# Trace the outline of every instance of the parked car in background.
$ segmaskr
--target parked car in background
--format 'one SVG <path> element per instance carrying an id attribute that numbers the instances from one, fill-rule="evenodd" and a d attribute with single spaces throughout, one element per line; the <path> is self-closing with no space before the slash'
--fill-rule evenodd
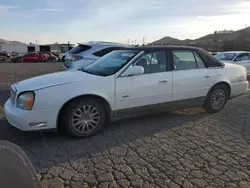
<path id="1" fill-rule="evenodd" d="M 82 68 L 92 63 L 101 57 L 111 52 L 112 51 L 127 47 L 129 47 L 129 45 L 116 43 L 106 42 L 89 42 L 85 44 L 81 43 L 80 43 L 75 47 L 70 50 L 67 54 L 65 58 L 65 62 L 63 66 L 65 70 Z"/>
<path id="2" fill-rule="evenodd" d="M 49 61 L 58 61 L 58 60 L 57 56 L 52 53 L 53 52 L 48 52 L 49 57 Z"/>
<path id="3" fill-rule="evenodd" d="M 229 51 L 227 52 L 223 52 L 216 55 L 215 57 L 219 60 L 226 63 L 231 63 L 240 65 L 244 66 L 247 70 L 247 73 L 249 77 L 250 75 L 250 52 L 242 51 Z"/>
<path id="4" fill-rule="evenodd" d="M 14 63 L 20 63 L 21 61 L 21 57 L 22 57 L 28 53 L 25 53 L 13 52 L 11 58 L 10 56 L 10 61 Z"/>
<path id="5" fill-rule="evenodd" d="M 212 55 L 215 56 L 220 53 L 222 52 L 208 52 Z"/>
<path id="6" fill-rule="evenodd" d="M 31 52 L 29 53 L 28 53 L 21 57 L 21 62 L 44 62 L 48 60 L 48 56 L 45 54 L 38 52 Z"/>
<path id="7" fill-rule="evenodd" d="M 63 62 L 65 61 L 65 56 L 66 58 L 67 53 L 60 53 L 58 57 L 58 61 Z"/>
<path id="8" fill-rule="evenodd" d="M 6 61 L 6 57 L 1 55 L 0 53 L 0 61 Z"/>
<path id="9" fill-rule="evenodd" d="M 246 75 L 246 69 L 241 66 L 227 63 L 225 64 L 219 61 L 202 49 L 192 47 L 170 46 L 164 47 L 136 47 L 113 51 L 99 59 L 87 67 L 73 71 L 65 71 L 36 77 L 16 83 L 11 86 L 11 97 L 5 104 L 4 109 L 6 117 L 9 123 L 19 129 L 26 131 L 30 131 L 50 129 L 55 129 L 63 126 L 68 133 L 77 137 L 85 137 L 90 136 L 98 132 L 103 127 L 105 123 L 117 119 L 160 111 L 197 106 L 202 106 L 207 112 L 216 113 L 222 110 L 229 99 L 244 94 L 248 89 L 248 83 Z"/>
<path id="10" fill-rule="evenodd" d="M 9 59 L 10 55 L 10 54 L 5 51 L 0 51 L 0 61 L 5 61 Z"/>
<path id="11" fill-rule="evenodd" d="M 56 56 L 55 58 L 55 55 L 53 53 L 49 52 L 39 52 L 43 54 L 47 57 L 47 60 L 45 61 L 57 61 L 58 60 Z"/>

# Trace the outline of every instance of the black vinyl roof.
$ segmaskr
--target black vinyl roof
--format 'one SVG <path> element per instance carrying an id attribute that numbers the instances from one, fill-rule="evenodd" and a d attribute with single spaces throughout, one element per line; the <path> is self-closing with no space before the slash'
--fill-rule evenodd
<path id="1" fill-rule="evenodd" d="M 201 49 L 197 47 L 185 46 L 169 45 L 166 46 L 147 46 L 131 47 L 125 48 L 122 50 L 126 49 L 124 50 L 137 50 L 147 52 L 154 51 L 163 50 L 172 49 L 176 50 L 180 49 L 179 50 L 183 49 L 190 50 L 196 50 Z"/>
<path id="2" fill-rule="evenodd" d="M 224 67 L 225 65 L 224 63 L 218 60 L 206 51 L 203 49 L 197 47 L 187 46 L 186 46 L 169 45 L 165 46 L 144 46 L 134 47 L 124 48 L 121 50 L 132 50 L 143 51 L 147 53 L 148 52 L 158 51 L 163 50 L 192 50 L 197 52 L 202 58 L 207 67 Z"/>

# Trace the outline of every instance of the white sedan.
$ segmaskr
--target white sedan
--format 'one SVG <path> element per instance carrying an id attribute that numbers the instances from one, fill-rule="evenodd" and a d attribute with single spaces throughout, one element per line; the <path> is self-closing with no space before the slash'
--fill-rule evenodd
<path id="1" fill-rule="evenodd" d="M 227 63 L 231 63 L 244 66 L 247 70 L 247 73 L 249 77 L 250 75 L 250 52 L 242 51 L 229 51 L 227 52 L 223 52 L 216 55 L 215 58 L 216 58 L 221 61 Z"/>
<path id="2" fill-rule="evenodd" d="M 202 106 L 207 112 L 214 113 L 221 111 L 224 107 L 229 99 L 244 94 L 248 89 L 248 82 L 245 68 L 239 65 L 225 64 L 214 58 L 202 49 L 190 47 L 181 47 L 169 46 L 167 47 L 146 47 L 128 48 L 111 52 L 85 68 L 75 71 L 68 71 L 50 74 L 33 78 L 16 83 L 11 86 L 11 97 L 6 103 L 4 108 L 6 117 L 10 124 L 22 130 L 27 131 L 54 129 L 63 126 L 69 134 L 78 137 L 86 137 L 94 134 L 100 130 L 106 122 L 120 118 L 159 111 L 196 106 Z"/>

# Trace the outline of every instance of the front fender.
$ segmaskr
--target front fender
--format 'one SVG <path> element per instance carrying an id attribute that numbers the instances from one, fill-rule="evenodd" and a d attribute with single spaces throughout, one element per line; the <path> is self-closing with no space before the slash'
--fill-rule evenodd
<path id="1" fill-rule="evenodd" d="M 94 95 L 99 96 L 106 100 L 109 104 L 112 110 L 114 109 L 114 82 L 113 84 L 111 83 L 107 85 L 104 84 L 97 89 L 96 87 L 92 87 L 90 83 L 89 86 L 85 86 L 85 87 L 81 85 L 81 82 L 76 82 L 78 83 L 74 83 L 63 85 L 59 85 L 57 86 L 35 91 L 35 102 L 33 108 L 35 110 L 56 109 L 60 109 L 66 103 L 72 99 L 83 95 Z"/>

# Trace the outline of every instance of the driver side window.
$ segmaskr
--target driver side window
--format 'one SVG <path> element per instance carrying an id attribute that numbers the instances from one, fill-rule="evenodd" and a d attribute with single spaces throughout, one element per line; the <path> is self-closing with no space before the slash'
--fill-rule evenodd
<path id="1" fill-rule="evenodd" d="M 155 52 L 147 53 L 143 55 L 140 59 L 136 61 L 134 65 L 142 66 L 144 69 L 144 74 L 148 74 L 155 73 L 163 72 L 167 71 L 167 55 L 166 51 L 157 51 Z"/>

